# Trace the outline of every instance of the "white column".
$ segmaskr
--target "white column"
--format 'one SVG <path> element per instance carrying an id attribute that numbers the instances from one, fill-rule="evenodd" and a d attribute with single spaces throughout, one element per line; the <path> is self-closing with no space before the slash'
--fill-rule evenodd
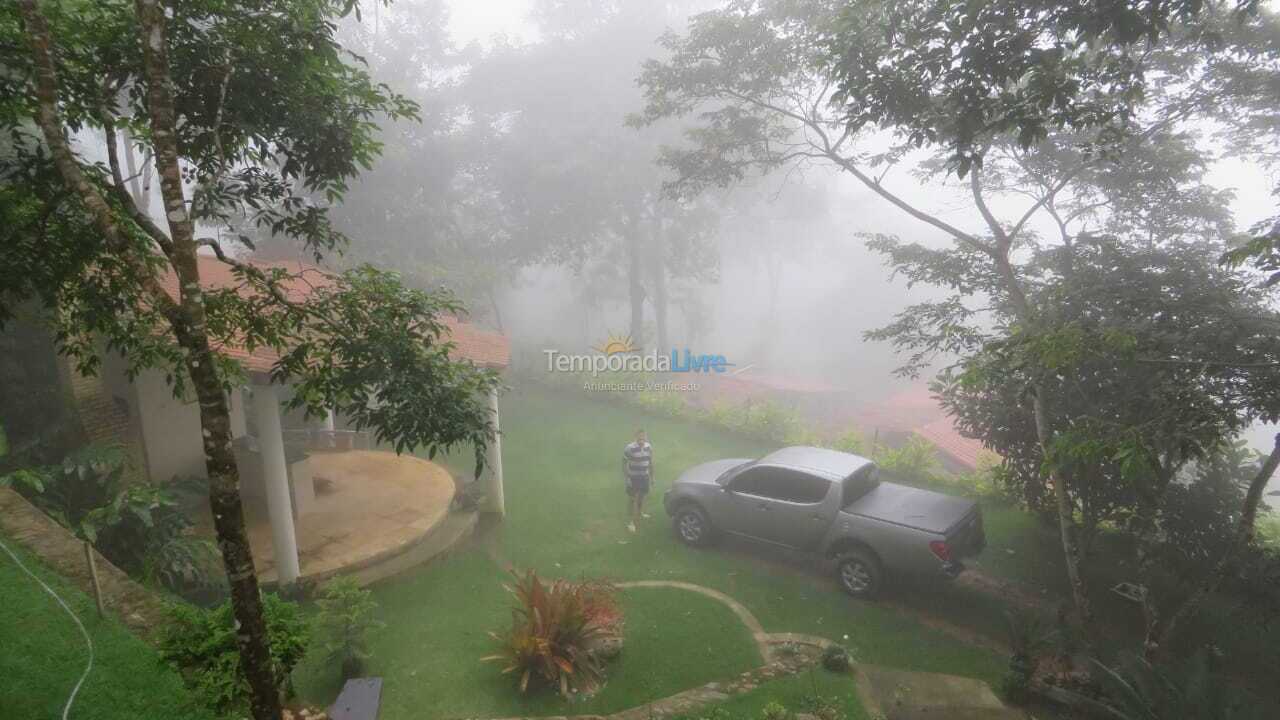
<path id="1" fill-rule="evenodd" d="M 334 410 L 331 408 L 327 410 L 324 422 L 324 429 L 331 433 L 335 431 L 335 417 Z"/>
<path id="2" fill-rule="evenodd" d="M 505 514 L 501 437 L 499 433 L 499 416 L 498 395 L 496 390 L 491 390 L 488 399 L 489 408 L 492 415 L 492 422 L 494 433 L 487 448 L 485 468 L 482 478 L 485 500 L 483 510 L 500 515 Z"/>
<path id="3" fill-rule="evenodd" d="M 243 388 L 236 387 L 231 390 L 228 396 L 229 411 L 230 417 L 230 426 L 232 437 L 237 438 L 245 436 L 247 431 L 243 392 Z"/>
<path id="4" fill-rule="evenodd" d="M 258 444 L 261 455 L 264 485 L 272 534 L 277 575 L 281 586 L 287 585 L 297 580 L 300 571 L 283 439 L 279 402 L 274 386 L 260 386 L 253 387 L 253 403 L 258 435 Z"/>

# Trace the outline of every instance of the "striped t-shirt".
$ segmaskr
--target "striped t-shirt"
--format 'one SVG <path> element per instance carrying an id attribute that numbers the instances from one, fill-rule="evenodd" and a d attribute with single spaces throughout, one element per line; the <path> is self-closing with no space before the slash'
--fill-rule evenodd
<path id="1" fill-rule="evenodd" d="M 649 479 L 652 465 L 652 446 L 648 443 L 631 442 L 624 449 L 624 458 L 626 465 L 626 474 L 629 479 Z"/>

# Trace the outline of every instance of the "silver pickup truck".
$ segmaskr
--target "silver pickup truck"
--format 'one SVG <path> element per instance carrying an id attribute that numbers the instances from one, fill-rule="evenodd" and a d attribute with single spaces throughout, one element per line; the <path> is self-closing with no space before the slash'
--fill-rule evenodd
<path id="1" fill-rule="evenodd" d="M 722 532 L 807 551 L 819 552 L 831 561 L 842 588 L 855 597 L 870 597 L 882 588 L 888 575 L 951 579 L 963 571 L 962 559 L 980 552 L 986 544 L 981 510 L 973 501 L 880 480 L 876 464 L 856 455 L 813 447 L 787 447 L 756 460 L 728 459 L 701 464 L 682 473 L 663 499 L 678 538 L 692 546 L 707 544 Z"/>

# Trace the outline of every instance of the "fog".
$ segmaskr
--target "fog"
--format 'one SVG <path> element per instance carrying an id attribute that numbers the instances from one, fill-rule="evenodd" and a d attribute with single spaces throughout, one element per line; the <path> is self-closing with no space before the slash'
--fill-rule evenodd
<path id="1" fill-rule="evenodd" d="M 942 297 L 940 290 L 891 278 L 882 256 L 866 249 L 864 234 L 885 234 L 935 247 L 946 247 L 951 239 L 882 200 L 854 178 L 817 163 L 749 177 L 745 184 L 706 191 L 701 198 L 713 206 L 710 232 L 702 240 L 713 256 L 702 277 L 672 279 L 669 345 L 725 354 L 735 365 L 797 379 L 814 380 L 854 392 L 859 402 L 873 403 L 928 380 L 930 371 L 912 381 L 893 374 L 901 360 L 888 343 L 864 341 L 863 333 L 886 324 L 911 303 Z M 415 97 L 430 112 L 454 117 L 411 143 L 435 142 L 452 133 L 467 150 L 478 149 L 465 138 L 482 111 L 504 114 L 503 123 L 534 113 L 552 117 L 540 103 L 562 101 L 591 115 L 588 125 L 540 126 L 523 140 L 567 148 L 566 155 L 613 144 L 656 157 L 661 145 L 682 143 L 677 127 L 634 129 L 623 124 L 627 114 L 639 111 L 644 101 L 635 83 L 644 59 L 664 57 L 657 37 L 663 30 L 684 31 L 685 14 L 715 6 L 711 3 L 666 4 L 661 12 L 632 12 L 625 3 L 450 2 L 402 4 L 366 12 L 360 24 L 350 20 L 345 31 L 375 49 L 383 36 L 404 47 L 418 39 L 405 16 L 444 22 L 424 45 L 449 44 L 444 68 L 422 66 Z M 441 265 L 431 276 L 464 295 L 476 320 L 507 333 L 520 360 L 528 365 L 547 347 L 580 352 L 630 332 L 624 255 L 597 229 L 584 257 L 498 261 L 490 289 L 482 295 L 449 279 L 451 254 L 429 251 L 426 262 Z M 978 231 L 982 224 L 956 177 L 922 179 L 916 175 L 928 152 L 915 151 L 897 163 L 882 182 L 903 200 L 960 228 Z M 407 225 L 369 223 L 369 214 L 382 212 L 382 174 L 423 178 L 433 157 L 429 147 L 411 170 L 401 168 L 402 158 L 385 159 L 357 183 L 338 217 L 361 218 L 351 229 L 358 243 L 379 248 L 390 235 L 405 234 Z M 1229 209 L 1241 229 L 1269 216 L 1271 183 L 1264 169 L 1248 159 L 1215 156 L 1207 172 L 1208 183 L 1235 192 Z M 558 79 L 522 109 L 523 97 L 489 95 L 470 86 L 511 72 L 506 57 L 544 58 Z M 569 159 L 581 172 L 556 168 L 558 189 L 537 188 L 533 202 L 573 205 L 591 184 L 616 180 L 593 177 L 589 160 Z M 577 41 L 591 31 L 579 28 L 576 35 L 549 36 L 543 24 L 560 22 L 566 28 L 576 23 L 611 22 L 610 43 L 625 35 L 625 44 L 604 63 L 599 48 Z M 411 228 L 405 236 L 372 254 L 375 261 L 398 265 L 418 254 L 412 234 L 426 247 L 467 241 Z M 413 80 L 398 60 L 380 66 L 375 52 L 370 58 L 373 77 L 395 85 Z M 1024 196 L 992 194 L 992 210 L 1000 216 L 1017 217 L 1030 205 Z M 449 148 L 433 182 L 448 184 L 447 172 L 471 173 Z M 1042 238 L 1055 235 L 1053 220 L 1040 211 L 1029 221 L 1029 230 Z M 493 139 L 480 140 L 489 170 L 508 161 Z M 636 193 L 653 193 L 672 173 L 655 168 Z M 862 141 L 865 154 L 889 149 L 892 139 L 887 136 Z M 653 343 L 654 305 L 645 298 L 645 339 Z M 383 129 L 395 146 L 395 134 L 415 131 L 402 123 Z M 1268 431 L 1260 426 L 1249 437 L 1265 446 Z M 581 78 L 583 98 L 575 98 L 571 76 Z M 500 232 L 516 235 L 529 230 L 508 224 Z M 458 94 L 495 105 L 483 110 Z M 545 55 L 538 48 L 564 46 Z"/>
<path id="2" fill-rule="evenodd" d="M 17 716 L 160 717 L 569 717 L 822 717 L 1035 712 L 1037 717 L 1275 717 L 1280 646 L 1280 431 L 1280 66 L 1280 16 L 1269 3 L 778 0 L 303 0 L 214 3 L 24 1 L 0 12 L 0 422 L 0 646 L 19 648 L 0 685 L 18 688 Z"/>

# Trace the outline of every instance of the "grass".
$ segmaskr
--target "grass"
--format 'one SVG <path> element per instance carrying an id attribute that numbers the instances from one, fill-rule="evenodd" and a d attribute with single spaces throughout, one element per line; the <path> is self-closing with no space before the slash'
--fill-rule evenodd
<path id="1" fill-rule="evenodd" d="M 60 718 L 68 695 L 84 670 L 87 654 L 84 639 L 69 616 L 46 591 L 17 567 L 6 553 L 0 553 L 0 716 L 13 719 Z M 211 720 L 216 716 L 195 706 L 179 676 L 160 661 L 156 653 L 111 616 L 99 619 L 92 599 L 72 587 L 9 540 L 0 538 L 26 565 L 57 592 L 83 621 L 95 648 L 94 668 L 77 696 L 70 715 L 77 720 L 167 720 L 180 717 L 186 720 Z"/>
<path id="2" fill-rule="evenodd" d="M 800 632 L 848 641 L 864 661 L 924 671 L 953 673 L 995 681 L 1005 668 L 1005 658 L 925 625 L 887 604 L 853 601 L 803 559 L 729 545 L 697 551 L 676 542 L 661 506 L 661 495 L 682 469 L 711 458 L 760 456 L 772 447 L 687 421 L 648 416 L 636 409 L 536 387 L 519 388 L 502 399 L 503 444 L 507 516 L 496 532 L 500 554 L 518 568 L 533 568 L 546 577 L 600 577 L 618 580 L 682 580 L 722 590 L 747 606 L 770 632 Z M 374 637 L 371 673 L 384 676 L 384 720 L 418 717 L 426 707 L 438 718 L 531 714 L 552 715 L 604 712 L 630 707 L 710 681 L 728 678 L 759 663 L 743 625 L 720 604 L 684 590 L 630 589 L 622 594 L 627 615 L 627 646 L 605 689 L 593 700 L 569 705 L 549 695 L 521 699 L 495 666 L 478 663 L 491 647 L 486 633 L 509 623 L 508 599 L 500 587 L 505 574 L 477 549 L 373 588 L 387 628 Z M 620 476 L 620 449 L 641 424 L 656 448 L 655 485 L 649 508 L 652 515 L 635 535 L 626 530 L 626 501 Z M 325 705 L 336 691 L 336 679 L 307 664 L 296 677 L 304 698 Z M 464 452 L 443 459 L 456 473 L 468 473 L 470 457 Z"/>
<path id="3" fill-rule="evenodd" d="M 727 720 L 759 720 L 765 706 L 773 702 L 779 703 L 792 712 L 805 712 L 806 703 L 815 696 L 832 700 L 843 714 L 844 720 L 869 720 L 869 716 L 857 701 L 854 678 L 847 674 L 836 674 L 817 668 L 809 672 L 785 677 L 763 683 L 754 690 L 706 708 L 684 720 L 695 720 L 723 718 Z"/>
<path id="4" fill-rule="evenodd" d="M 567 703 L 546 689 L 521 696 L 497 663 L 481 663 L 480 658 L 493 652 L 494 643 L 487 633 L 509 623 L 510 596 L 502 589 L 503 575 L 483 553 L 467 551 L 432 568 L 377 586 L 376 593 L 387 627 L 371 636 L 374 658 L 367 673 L 384 677 L 383 719 L 421 717 L 423 708 L 429 707 L 433 718 L 558 714 L 609 713 L 711 681 L 733 676 L 762 662 L 750 634 L 726 607 L 711 599 L 683 591 L 661 588 L 625 589 L 620 596 L 626 620 L 626 645 L 620 658 L 609 666 L 609 681 L 601 691 L 589 699 Z M 301 696 L 326 701 L 338 688 L 337 676 L 309 661 L 295 674 Z"/>

